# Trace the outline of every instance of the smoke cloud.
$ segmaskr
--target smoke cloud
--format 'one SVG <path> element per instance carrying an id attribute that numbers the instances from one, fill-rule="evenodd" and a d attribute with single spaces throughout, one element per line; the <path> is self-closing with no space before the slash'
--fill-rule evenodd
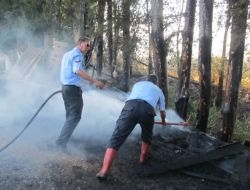
<path id="1" fill-rule="evenodd" d="M 47 98 L 54 92 L 61 89 L 61 85 L 59 80 L 60 64 L 62 56 L 70 48 L 67 43 L 54 40 L 54 38 L 37 36 L 28 31 L 25 23 L 21 24 L 20 20 L 18 30 L 5 25 L 1 25 L 0 36 L 1 40 L 0 49 L 0 118 L 1 122 L 0 129 L 0 148 L 2 148 L 19 134 L 27 124 Z M 6 149 L 0 152 L 0 176 L 4 175 L 1 171 L 5 172 L 17 170 L 28 175 L 38 175 L 39 171 L 35 172 L 39 167 L 42 171 L 44 164 L 65 158 L 66 157 L 55 150 L 55 141 L 59 135 L 65 119 L 65 115 L 64 104 L 60 93 L 52 97 L 42 109 L 33 121 L 19 138 Z M 83 84 L 84 89 L 83 92 L 84 106 L 81 120 L 74 132 L 68 146 L 73 155 L 71 158 L 85 159 L 86 149 L 89 141 L 97 141 L 105 147 L 114 128 L 117 119 L 124 104 L 126 94 L 110 89 L 102 90 Z"/>
<path id="2" fill-rule="evenodd" d="M 1 66 L 0 85 L 0 118 L 1 122 L 0 127 L 0 149 L 8 143 L 20 133 L 47 98 L 54 92 L 61 89 L 61 85 L 59 79 L 60 63 L 63 53 L 69 48 L 66 44 L 61 42 L 53 43 L 53 47 L 47 49 L 42 47 L 41 40 L 32 36 L 32 39 L 28 39 L 30 32 L 26 32 L 22 28 L 18 28 L 19 34 L 9 33 L 8 40 L 1 44 L 0 62 Z M 30 176 L 34 177 L 44 172 L 44 165 L 53 162 L 64 159 L 65 155 L 55 150 L 55 141 L 59 135 L 65 119 L 65 114 L 64 105 L 61 94 L 56 94 L 47 103 L 20 137 L 6 149 L 0 152 L 0 177 L 13 171 L 15 175 Z M 114 89 L 108 89 L 100 90 L 83 83 L 83 96 L 84 104 L 82 118 L 72 136 L 68 145 L 69 150 L 72 152 L 72 156 L 66 156 L 66 159 L 85 160 L 89 143 L 95 143 L 102 144 L 104 149 L 115 127 L 116 121 L 123 107 L 127 94 Z M 167 120 L 173 121 L 174 116 L 169 109 L 167 112 Z M 132 138 L 140 132 L 140 128 L 136 127 L 132 134 L 128 138 Z M 156 133 L 162 127 L 155 127 Z M 158 113 L 156 120 L 160 119 Z M 180 121 L 179 117 L 174 121 Z"/>

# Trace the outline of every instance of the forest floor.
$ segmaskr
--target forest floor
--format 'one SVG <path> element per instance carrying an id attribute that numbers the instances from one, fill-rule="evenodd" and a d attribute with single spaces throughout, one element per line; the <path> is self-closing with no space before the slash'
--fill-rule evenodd
<path id="1" fill-rule="evenodd" d="M 162 138 L 162 132 L 160 129 L 154 136 L 149 159 L 146 165 L 142 166 L 138 164 L 140 151 L 140 134 L 132 134 L 120 149 L 111 169 L 106 181 L 99 181 L 95 176 L 101 166 L 107 140 L 93 138 L 89 136 L 83 137 L 78 137 L 73 135 L 69 143 L 69 150 L 72 154 L 68 155 L 55 149 L 54 145 L 54 141 L 45 141 L 40 145 L 35 145 L 25 144 L 21 147 L 11 148 L 5 152 L 0 152 L 0 190 L 82 190 L 86 189 L 91 190 L 125 190 L 129 189 L 140 190 L 147 190 L 151 189 L 168 190 L 235 190 L 246 190 L 250 189 L 250 152 L 249 147 L 245 146 L 244 157 L 245 159 L 243 167 L 244 175 L 238 173 L 242 173 L 242 168 L 238 167 L 237 158 L 243 154 L 236 154 L 235 156 L 223 158 L 217 161 L 223 164 L 233 162 L 232 164 L 227 164 L 227 169 L 218 167 L 219 164 L 211 161 L 175 170 L 165 170 L 160 166 L 172 159 L 180 153 L 185 156 L 185 153 L 189 152 L 187 143 L 188 135 L 184 136 L 178 132 L 176 137 L 167 141 Z M 144 171 L 155 170 L 155 164 L 159 167 L 161 172 L 150 175 L 145 175 Z M 245 109 L 249 109 L 248 105 L 243 102 L 239 102 L 243 107 L 242 115 Z M 0 138 L 0 145 L 7 139 Z M 177 131 L 182 131 L 177 128 Z M 204 135 L 198 134 L 202 137 Z"/>
<path id="2" fill-rule="evenodd" d="M 100 168 L 105 148 L 104 143 L 95 141 L 91 139 L 78 139 L 72 138 L 70 144 L 80 151 L 85 150 L 85 156 L 80 156 L 76 154 L 67 155 L 61 152 L 51 151 L 49 161 L 42 163 L 35 160 L 27 162 L 22 162 L 16 158 L 4 157 L 4 154 L 1 155 L 0 186 L 0 190 L 82 190 L 86 189 L 93 190 L 125 190 L 129 189 L 142 190 L 149 190 L 153 189 L 166 190 L 231 190 L 247 190 L 250 186 L 250 168 L 249 149 L 246 164 L 247 171 L 242 180 L 237 176 L 216 167 L 210 162 L 205 163 L 177 170 L 164 172 L 159 174 L 149 175 L 143 175 L 143 167 L 149 168 L 156 163 L 161 163 L 163 158 L 167 153 L 162 151 L 159 145 L 153 143 L 149 160 L 145 166 L 140 166 L 138 163 L 140 147 L 139 142 L 139 136 L 127 139 L 128 140 L 120 150 L 113 164 L 110 172 L 106 181 L 98 181 L 95 176 Z M 173 142 L 161 144 L 159 136 L 154 136 L 154 142 L 158 141 L 163 148 L 172 147 Z M 196 175 L 189 175 L 193 173 Z M 176 144 L 175 151 L 176 153 Z"/>

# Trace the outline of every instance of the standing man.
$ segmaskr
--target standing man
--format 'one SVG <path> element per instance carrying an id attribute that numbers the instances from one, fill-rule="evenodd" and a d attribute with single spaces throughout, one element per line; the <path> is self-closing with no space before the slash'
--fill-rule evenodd
<path id="1" fill-rule="evenodd" d="M 157 81 L 157 77 L 154 75 L 149 75 L 147 81 L 143 81 L 135 83 L 132 89 L 131 93 L 126 102 L 116 123 L 116 127 L 110 139 L 104 156 L 103 163 L 101 170 L 96 174 L 96 177 L 101 180 L 106 179 L 107 174 L 117 153 L 117 152 L 122 145 L 130 134 L 138 122 L 141 127 L 141 135 L 142 141 L 141 146 L 141 150 L 139 163 L 143 165 L 146 161 L 149 153 L 149 150 L 153 134 L 154 118 L 156 114 L 155 111 L 157 105 L 159 105 L 160 114 L 162 122 L 165 123 L 166 112 L 165 111 L 165 98 L 163 93 L 161 89 L 156 85 Z"/>
<path id="2" fill-rule="evenodd" d="M 61 69 L 60 78 L 62 85 L 62 95 L 65 107 L 66 113 L 66 119 L 64 125 L 58 138 L 56 142 L 57 147 L 65 153 L 69 154 L 66 146 L 75 128 L 80 121 L 83 107 L 83 103 L 82 92 L 80 85 L 82 79 L 88 81 L 97 87 L 102 89 L 105 85 L 103 83 L 91 77 L 85 70 L 85 53 L 89 50 L 90 46 L 90 40 L 87 38 L 80 38 L 77 42 L 76 46 L 71 50 L 65 53 L 62 59 L 61 65 Z"/>

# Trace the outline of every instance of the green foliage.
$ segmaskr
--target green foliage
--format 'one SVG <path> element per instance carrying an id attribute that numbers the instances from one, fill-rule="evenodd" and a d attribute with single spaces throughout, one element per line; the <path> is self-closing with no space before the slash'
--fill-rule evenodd
<path id="1" fill-rule="evenodd" d="M 232 140 L 245 140 L 250 139 L 250 117 L 246 114 L 240 117 L 236 117 L 236 123 L 235 123 L 233 135 Z M 207 129 L 207 133 L 213 136 L 217 136 L 221 129 L 220 117 L 221 113 L 219 112 L 222 110 L 215 108 L 217 107 L 210 107 L 209 114 Z M 196 98 L 191 97 L 189 101 L 188 110 L 187 109 L 188 114 L 187 119 L 189 119 L 189 122 L 195 124 L 197 111 L 198 101 Z M 169 87 L 169 105 L 170 107 L 174 107 L 174 91 L 173 87 Z"/>
<path id="2" fill-rule="evenodd" d="M 237 118 L 236 121 L 234 128 L 233 134 L 232 141 L 237 140 L 245 140 L 250 139 L 250 118 L 246 118 L 246 120 L 244 120 Z M 221 130 L 220 115 L 221 117 L 221 110 L 216 108 L 217 107 L 210 107 L 209 114 L 207 130 L 207 133 L 213 136 L 217 136 L 217 135 Z"/>
<path id="3" fill-rule="evenodd" d="M 175 87 L 171 86 L 169 86 L 168 89 L 168 107 L 174 109 L 175 105 L 174 103 L 175 101 Z"/>
<path id="4" fill-rule="evenodd" d="M 196 119 L 197 113 L 197 111 L 198 101 L 194 99 L 193 99 L 191 96 L 188 104 L 187 113 L 187 119 L 189 122 L 194 124 Z"/>
<path id="5" fill-rule="evenodd" d="M 210 107 L 209 112 L 208 122 L 207 133 L 211 134 L 216 136 L 217 134 L 220 130 L 220 110 L 215 107 Z"/>
<path id="6" fill-rule="evenodd" d="M 250 118 L 249 116 L 245 118 L 236 118 L 236 121 L 234 127 L 233 135 L 231 140 L 233 141 L 236 140 L 240 140 L 242 141 L 250 139 Z M 212 109 L 210 113 L 211 114 L 209 117 L 210 122 L 208 123 L 211 125 L 209 125 L 213 131 L 213 132 L 217 132 L 221 129 L 217 128 L 219 127 L 219 122 L 220 110 L 216 111 L 216 109 Z"/>
<path id="7" fill-rule="evenodd" d="M 3 14 L 5 19 L 8 23 L 21 23 L 19 24 L 27 23 L 29 23 L 25 25 L 32 31 L 41 31 L 45 26 L 44 20 L 41 16 L 43 9 L 43 3 L 44 5 L 45 1 L 43 1 L 23 0 L 18 0 L 20 1 L 14 1 L 5 9 L 1 8 Z"/>
<path id="8" fill-rule="evenodd" d="M 236 122 L 233 135 L 232 139 L 235 140 L 249 140 L 250 138 L 250 117 L 247 117 L 242 120 L 241 118 L 241 120 L 237 119 Z"/>

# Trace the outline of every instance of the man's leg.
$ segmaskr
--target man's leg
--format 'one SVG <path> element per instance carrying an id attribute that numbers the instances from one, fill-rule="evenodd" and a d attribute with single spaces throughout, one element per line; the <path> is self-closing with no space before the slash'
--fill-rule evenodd
<path id="1" fill-rule="evenodd" d="M 148 158 L 150 150 L 153 133 L 154 120 L 155 112 L 149 105 L 145 104 L 143 104 L 140 108 L 140 123 L 142 131 L 141 134 L 142 141 L 141 145 L 141 149 L 139 163 L 141 164 L 145 164 Z"/>
<path id="2" fill-rule="evenodd" d="M 137 122 L 135 110 L 135 105 L 128 103 L 126 103 L 116 123 L 116 127 L 108 144 L 107 147 L 106 151 L 104 155 L 102 167 L 100 171 L 96 174 L 96 176 L 99 180 L 103 180 L 106 179 L 108 172 L 111 167 L 113 161 L 116 156 L 117 152 L 134 128 Z"/>
<path id="3" fill-rule="evenodd" d="M 56 144 L 64 148 L 66 148 L 66 144 L 67 144 L 74 130 L 79 122 L 81 118 L 83 103 L 81 91 L 78 90 L 73 87 L 67 87 L 63 88 L 63 98 L 65 106 L 66 114 L 66 120 L 59 136 L 56 142 Z"/>

